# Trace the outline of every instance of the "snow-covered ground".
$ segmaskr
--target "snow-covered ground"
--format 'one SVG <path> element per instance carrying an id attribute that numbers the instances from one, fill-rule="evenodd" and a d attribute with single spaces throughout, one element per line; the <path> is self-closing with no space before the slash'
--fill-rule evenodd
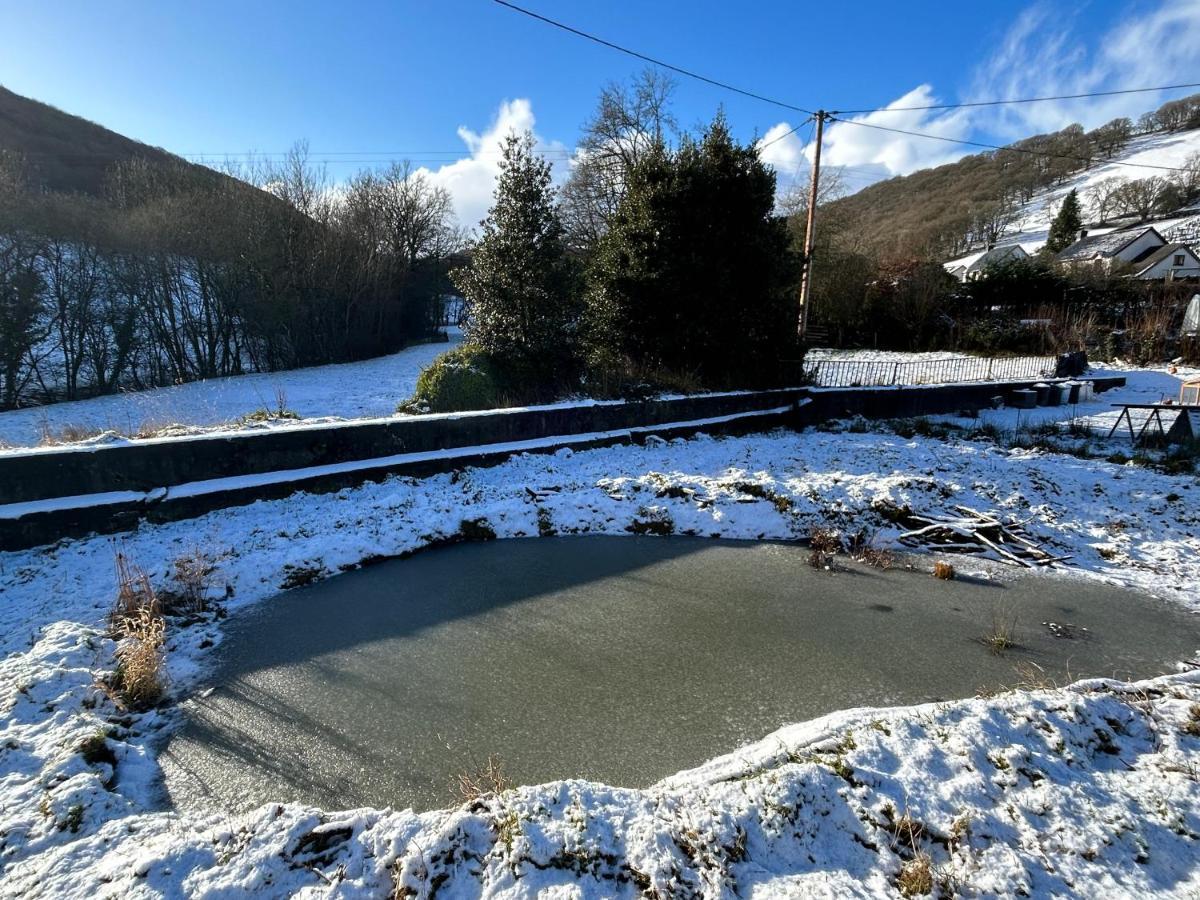
<path id="1" fill-rule="evenodd" d="M 248 427 L 286 427 L 308 421 L 335 418 L 379 417 L 393 415 L 398 403 L 412 396 L 420 370 L 462 338 L 457 328 L 451 330 L 451 343 L 439 342 L 413 346 L 397 353 L 359 362 L 230 377 L 4 412 L 0 412 L 0 446 L 26 447 L 40 444 L 46 434 L 60 435 L 66 427 L 128 435 L 150 432 L 187 433 L 225 426 L 259 409 L 275 410 L 279 394 L 300 420 L 278 419 Z"/>
<path id="2" fill-rule="evenodd" d="M 154 747 L 176 713 L 122 714 L 95 684 L 115 663 L 103 621 L 115 592 L 112 539 L 96 537 L 0 557 L 0 895 L 85 897 L 309 892 L 347 896 L 466 896 L 847 896 L 892 894 L 902 868 L 930 852 L 934 878 L 966 895 L 1179 896 L 1200 890 L 1200 675 L 1178 674 L 1135 686 L 1100 684 L 895 710 L 858 710 L 783 730 L 723 759 L 639 792 L 572 781 L 522 788 L 450 811 L 422 814 L 368 810 L 326 813 L 281 802 L 242 817 L 162 811 Z M 1029 531 L 1072 559 L 1070 571 L 1032 576 L 1095 578 L 1144 590 L 1200 611 L 1200 485 L 1195 477 L 980 442 L 899 437 L 893 433 L 778 432 L 735 438 L 702 438 L 515 457 L 500 466 L 253 504 L 175 523 L 142 526 L 116 543 L 161 586 L 170 586 L 171 561 L 198 547 L 217 562 L 213 593 L 230 613 L 274 595 L 297 571 L 330 575 L 374 557 L 404 553 L 458 532 L 463 520 L 484 518 L 501 538 L 533 537 L 549 527 L 561 533 L 623 533 L 639 521 L 669 522 L 675 532 L 742 538 L 803 538 L 814 526 L 873 527 L 885 544 L 899 534 L 882 512 L 889 504 L 937 514 L 959 504 L 1021 518 Z M 172 695 L 187 696 L 221 632 L 221 619 L 172 625 L 168 640 Z M 1097 414 L 1112 402 L 1170 392 L 1179 382 L 1164 372 L 1131 373 L 1131 388 L 1103 395 Z M 102 730 L 117 762 L 84 761 L 79 743 Z"/>

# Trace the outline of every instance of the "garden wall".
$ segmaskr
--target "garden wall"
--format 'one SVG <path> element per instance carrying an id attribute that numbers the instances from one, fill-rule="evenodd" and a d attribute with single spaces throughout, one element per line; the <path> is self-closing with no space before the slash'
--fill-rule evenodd
<path id="1" fill-rule="evenodd" d="M 518 452 L 551 452 L 562 447 L 581 448 L 700 432 L 747 433 L 782 426 L 800 427 L 829 419 L 858 415 L 873 418 L 907 417 L 981 409 L 1034 381 L 930 386 L 796 389 L 704 395 L 637 402 L 608 402 L 331 424 L 265 432 L 166 439 L 95 448 L 51 449 L 0 456 L 0 550 L 24 549 L 69 537 L 129 530 L 143 520 L 167 521 L 198 516 L 210 510 L 287 496 L 298 491 L 326 492 L 397 474 L 419 477 L 469 466 L 493 465 Z M 1124 384 L 1124 377 L 1094 379 L 1098 391 Z"/>

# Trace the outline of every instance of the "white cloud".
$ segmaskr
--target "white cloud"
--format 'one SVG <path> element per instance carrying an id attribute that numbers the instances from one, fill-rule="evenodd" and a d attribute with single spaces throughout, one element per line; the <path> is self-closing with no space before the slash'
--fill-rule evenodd
<path id="1" fill-rule="evenodd" d="M 782 175 L 796 176 L 802 169 L 806 169 L 811 164 L 806 155 L 805 143 L 790 123 L 785 121 L 771 127 L 758 142 L 761 158 L 776 169 Z"/>
<path id="2" fill-rule="evenodd" d="M 1080 13 L 1068 14 L 1058 7 L 1041 2 L 1027 9 L 1018 19 L 997 51 L 977 70 L 968 99 L 1058 95 L 1170 84 L 1195 74 L 1196 47 L 1200 46 L 1200 0 L 1167 0 L 1155 6 L 1133 9 L 1097 40 L 1094 48 L 1085 47 L 1072 37 Z M 1143 93 L 1100 98 L 1043 102 L 986 109 L 977 118 L 977 125 L 1009 139 L 1057 129 L 1076 121 L 1089 129 L 1119 116 L 1135 117 L 1167 100 L 1167 94 Z"/>
<path id="3" fill-rule="evenodd" d="M 483 132 L 476 132 L 466 126 L 460 126 L 457 131 L 459 138 L 464 142 L 468 156 L 433 170 L 421 169 L 435 184 L 445 188 L 450 192 L 459 222 L 473 230 L 485 216 L 491 204 L 501 156 L 500 149 L 505 138 L 512 133 L 534 132 L 537 150 L 546 153 L 554 163 L 555 157 L 564 157 L 566 148 L 558 141 L 548 142 L 537 136 L 532 105 L 529 99 L 520 98 L 502 102 L 492 123 Z"/>
<path id="4" fill-rule="evenodd" d="M 826 129 L 823 159 L 831 165 L 861 170 L 878 171 L 888 175 L 902 174 L 951 161 L 963 155 L 962 145 L 915 137 L 868 126 L 879 126 L 906 131 L 914 131 L 955 139 L 963 139 L 968 136 L 971 126 L 968 115 L 961 111 L 942 113 L 927 111 L 879 112 L 850 117 L 848 122 L 835 122 Z M 929 85 L 920 85 L 889 104 L 888 109 L 937 104 L 938 100 Z M 806 148 L 806 153 L 811 157 L 811 148 Z"/>
<path id="5" fill-rule="evenodd" d="M 1019 13 L 993 54 L 974 69 L 964 101 L 1071 94 L 1173 83 L 1196 74 L 1196 48 L 1200 46 L 1200 0 L 1163 0 L 1156 5 L 1131 9 L 1090 47 L 1079 41 L 1077 16 L 1096 13 L 1093 7 L 1071 15 L 1058 4 L 1039 2 Z M 880 112 L 850 117 L 854 121 L 958 139 L 976 138 L 989 143 L 1005 143 L 1035 134 L 1058 130 L 1075 121 L 1090 129 L 1119 116 L 1135 117 L 1162 104 L 1169 95 L 1156 92 L 1097 98 L 951 110 Z M 844 167 L 847 184 L 853 191 L 873 181 L 946 163 L 978 150 L 966 146 L 836 122 L 826 129 L 822 164 Z M 764 149 L 764 156 L 786 180 L 806 168 L 814 150 L 793 134 Z M 889 104 L 889 108 L 933 105 L 940 102 L 930 85 L 920 85 Z M 785 121 L 769 129 L 760 144 L 784 134 L 790 126 Z"/>

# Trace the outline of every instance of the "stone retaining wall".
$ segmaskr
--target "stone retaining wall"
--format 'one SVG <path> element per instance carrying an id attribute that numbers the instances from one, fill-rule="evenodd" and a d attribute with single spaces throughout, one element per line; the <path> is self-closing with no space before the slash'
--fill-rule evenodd
<path id="1" fill-rule="evenodd" d="M 419 477 L 463 467 L 497 464 L 518 451 L 549 452 L 564 446 L 582 448 L 642 439 L 651 434 L 667 437 L 705 432 L 752 432 L 780 426 L 799 427 L 830 419 L 859 415 L 871 418 L 909 417 L 982 409 L 1035 381 L 951 385 L 784 390 L 706 395 L 640 402 L 557 406 L 302 427 L 271 432 L 168 439 L 89 449 L 44 450 L 0 457 L 0 550 L 24 549 L 68 537 L 129 530 L 142 520 L 165 521 L 194 517 L 214 509 L 286 496 L 299 490 L 330 491 L 399 473 Z M 1093 378 L 1098 391 L 1125 384 L 1124 377 Z"/>

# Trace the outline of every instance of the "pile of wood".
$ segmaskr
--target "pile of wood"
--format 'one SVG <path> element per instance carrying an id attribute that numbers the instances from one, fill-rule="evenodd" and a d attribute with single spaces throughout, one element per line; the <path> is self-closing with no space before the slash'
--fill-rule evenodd
<path id="1" fill-rule="evenodd" d="M 923 546 L 947 552 L 980 554 L 1025 567 L 1047 566 L 1071 558 L 1067 556 L 1055 556 L 1047 551 L 1025 531 L 1022 523 L 1016 522 L 1005 523 L 991 515 L 962 506 L 956 506 L 957 517 L 937 517 L 911 513 L 906 516 L 906 525 L 914 529 L 899 536 L 900 542 L 911 547 Z"/>

